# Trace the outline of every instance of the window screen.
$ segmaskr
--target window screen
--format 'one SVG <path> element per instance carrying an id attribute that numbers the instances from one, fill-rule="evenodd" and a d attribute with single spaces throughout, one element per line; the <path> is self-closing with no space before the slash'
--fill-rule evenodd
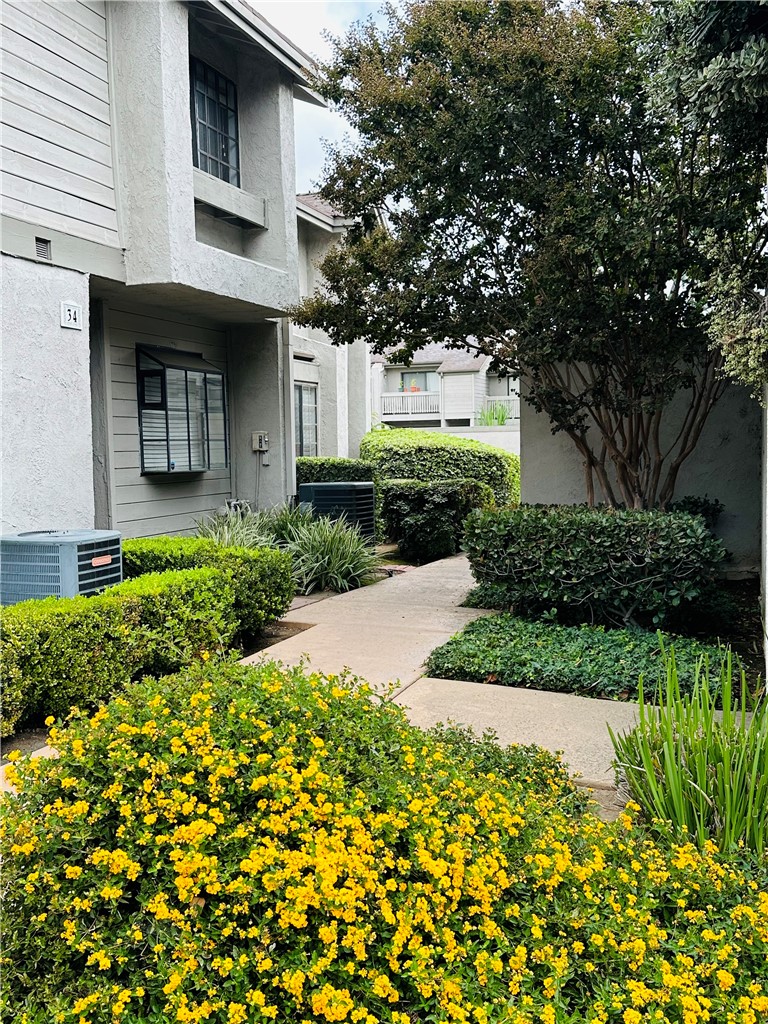
<path id="1" fill-rule="evenodd" d="M 191 60 L 191 107 L 193 146 L 193 162 L 196 167 L 235 186 L 240 187 L 238 125 L 236 88 L 234 83 L 194 56 Z"/>
<path id="2" fill-rule="evenodd" d="M 318 429 L 317 384 L 294 384 L 295 449 L 296 456 L 318 456 Z"/>
<path id="3" fill-rule="evenodd" d="M 158 349 L 137 349 L 137 367 L 141 464 L 142 473 L 195 472 L 226 468 L 228 464 L 228 447 L 225 384 L 223 372 L 194 354 Z"/>

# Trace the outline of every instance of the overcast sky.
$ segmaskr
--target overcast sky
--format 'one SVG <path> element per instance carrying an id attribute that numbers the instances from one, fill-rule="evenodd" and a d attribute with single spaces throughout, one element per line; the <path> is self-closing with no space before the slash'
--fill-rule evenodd
<path id="1" fill-rule="evenodd" d="M 252 0 L 254 6 L 269 21 L 303 50 L 313 57 L 324 59 L 330 56 L 330 46 L 323 36 L 325 30 L 336 36 L 342 35 L 350 25 L 380 11 L 380 0 Z M 321 140 L 339 141 L 350 129 L 339 115 L 298 100 L 294 105 L 295 115 L 297 177 L 297 192 L 302 193 L 314 190 L 320 181 L 324 162 L 324 153 Z"/>

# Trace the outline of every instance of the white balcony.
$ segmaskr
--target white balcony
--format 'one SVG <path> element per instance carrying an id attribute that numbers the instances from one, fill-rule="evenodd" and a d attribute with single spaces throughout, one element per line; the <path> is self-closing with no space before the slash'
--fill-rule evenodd
<path id="1" fill-rule="evenodd" d="M 440 420 L 440 393 L 423 391 L 414 392 L 404 391 L 400 392 L 385 393 L 381 394 L 381 413 L 382 419 L 396 419 L 407 418 L 422 419 L 426 418 Z"/>
<path id="2" fill-rule="evenodd" d="M 505 397 L 488 397 L 484 398 L 479 410 L 477 420 L 482 423 L 486 419 L 494 420 L 492 425 L 510 425 L 520 419 L 520 400 L 519 395 Z"/>

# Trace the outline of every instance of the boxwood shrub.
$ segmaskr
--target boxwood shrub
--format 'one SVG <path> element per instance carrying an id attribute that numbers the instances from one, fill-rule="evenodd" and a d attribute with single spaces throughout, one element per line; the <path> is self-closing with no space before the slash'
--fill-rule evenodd
<path id="1" fill-rule="evenodd" d="M 657 633 L 639 629 L 606 629 L 600 626 L 565 626 L 524 620 L 507 614 L 476 619 L 430 655 L 426 669 L 431 676 L 626 700 L 637 698 L 639 677 L 643 675 L 646 694 L 653 694 L 658 683 L 667 677 L 663 649 L 673 645 L 682 692 L 689 692 L 694 684 L 697 665 L 702 658 L 709 659 L 712 679 L 716 678 L 729 657 L 727 648 L 711 646 L 693 639 L 678 637 L 662 637 Z"/>
<path id="2" fill-rule="evenodd" d="M 3 736 L 11 735 L 19 722 L 36 715 L 65 715 L 72 704 L 97 702 L 128 683 L 139 666 L 140 650 L 137 642 L 141 604 L 137 596 L 122 598 L 101 595 L 93 597 L 51 598 L 23 602 L 0 609 L 0 651 L 3 673 L 2 714 L 0 732 Z"/>
<path id="3" fill-rule="evenodd" d="M 475 740 L 453 729 L 424 733 L 409 724 L 403 710 L 345 679 L 330 679 L 269 665 L 204 668 L 135 685 L 92 717 L 79 716 L 50 735 L 61 756 L 11 765 L 19 796 L 1 801 L 3 870 L 3 965 L 0 994 L 3 1019 L 24 1024 L 71 1022 L 153 1024 L 198 1020 L 218 1024 L 333 1022 L 368 1024 L 578 1022 L 688 1021 L 702 1008 L 712 1023 L 766 1019 L 765 977 L 768 938 L 765 864 L 745 850 L 730 860 L 682 841 L 670 847 L 647 832 L 628 812 L 612 825 L 575 812 L 574 788 L 554 756 Z"/>
<path id="4" fill-rule="evenodd" d="M 460 549 L 465 520 L 472 509 L 488 507 L 495 502 L 490 486 L 479 481 L 458 479 L 427 482 L 412 480 L 387 480 L 382 483 L 382 514 L 387 536 L 398 542 L 401 554 L 420 562 L 427 562 L 454 554 Z"/>
<path id="5" fill-rule="evenodd" d="M 91 705 L 118 691 L 135 677 L 178 669 L 195 657 L 219 653 L 229 646 L 237 624 L 232 586 L 224 573 L 210 567 L 193 570 L 150 574 L 108 589 L 95 597 L 53 598 L 23 602 L 1 609 L 0 654 L 3 666 L 2 736 L 12 734 L 20 720 L 66 713 L 73 704 Z"/>
<path id="6" fill-rule="evenodd" d="M 505 595 L 509 611 L 532 613 L 553 609 L 583 614 L 584 621 L 661 624 L 669 610 L 704 593 L 714 580 L 725 554 L 722 542 L 712 536 L 702 518 L 684 513 L 649 511 L 593 509 L 571 506 L 522 508 L 473 512 L 466 522 L 465 545 L 475 579 L 482 586 L 492 585 L 497 596 Z"/>
<path id="7" fill-rule="evenodd" d="M 194 657 L 225 651 L 229 648 L 238 627 L 233 586 L 226 573 L 214 568 L 195 569 L 148 573 L 110 588 L 105 593 L 109 596 L 139 600 L 140 614 L 135 641 L 140 651 L 140 667 L 142 672 L 157 675 L 177 670 Z"/>
<path id="8" fill-rule="evenodd" d="M 123 563 L 126 576 L 132 578 L 150 572 L 203 567 L 218 568 L 227 575 L 233 587 L 240 638 L 249 638 L 259 633 L 266 625 L 282 616 L 289 608 L 295 592 L 291 569 L 291 556 L 284 551 L 262 548 L 224 547 L 209 539 L 193 537 L 162 537 L 123 541 Z"/>
<path id="9" fill-rule="evenodd" d="M 415 479 L 423 482 L 444 479 L 473 479 L 489 484 L 498 503 L 519 502 L 519 459 L 516 455 L 476 440 L 423 430 L 402 428 L 385 431 L 371 431 L 361 441 L 360 450 L 362 458 L 375 464 L 382 477 L 396 479 Z"/>
<path id="10" fill-rule="evenodd" d="M 333 457 L 297 457 L 296 462 L 296 475 L 297 489 L 302 484 L 311 483 L 345 481 L 354 482 L 376 481 L 376 468 L 373 463 L 360 459 Z"/>

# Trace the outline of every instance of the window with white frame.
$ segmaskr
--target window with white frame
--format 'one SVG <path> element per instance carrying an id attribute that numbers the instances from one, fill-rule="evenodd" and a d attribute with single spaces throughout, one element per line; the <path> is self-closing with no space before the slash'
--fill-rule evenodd
<path id="1" fill-rule="evenodd" d="M 240 187 L 238 117 L 236 87 L 234 83 L 196 57 L 192 57 L 190 64 L 191 110 L 194 166 L 203 171 L 235 186 Z"/>
<path id="2" fill-rule="evenodd" d="M 318 389 L 316 384 L 306 383 L 295 383 L 294 389 L 295 453 L 297 457 L 318 455 Z"/>
<path id="3" fill-rule="evenodd" d="M 168 349 L 138 347 L 136 351 L 141 467 L 142 474 L 197 472 L 226 468 L 228 464 L 228 440 L 225 378 L 222 371 L 195 354 Z"/>
<path id="4" fill-rule="evenodd" d="M 405 370 L 400 373 L 400 390 L 403 391 L 415 390 L 429 392 L 435 392 L 439 391 L 439 378 L 436 371 L 417 371 Z"/>

